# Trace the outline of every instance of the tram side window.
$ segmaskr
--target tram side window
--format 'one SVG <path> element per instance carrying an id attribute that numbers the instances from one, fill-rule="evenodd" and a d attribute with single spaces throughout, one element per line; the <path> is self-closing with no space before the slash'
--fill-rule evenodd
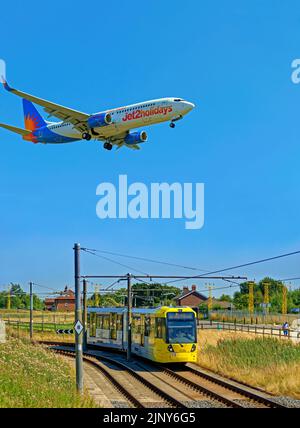
<path id="1" fill-rule="evenodd" d="M 165 339 L 165 335 L 166 327 L 165 318 L 156 318 L 155 321 L 155 337 L 157 338 L 161 338 Z"/>
<path id="2" fill-rule="evenodd" d="M 110 322 L 110 338 L 114 340 L 118 339 L 117 338 L 116 327 L 117 329 L 117 315 L 116 313 L 112 313 L 111 315 Z"/>
<path id="3" fill-rule="evenodd" d="M 110 322 L 109 315 L 104 315 L 103 318 L 103 324 L 102 328 L 105 330 L 109 330 L 110 326 Z"/>
<path id="4" fill-rule="evenodd" d="M 96 335 L 96 314 L 94 313 L 92 313 L 90 319 L 90 335 L 91 337 L 95 337 Z"/>
<path id="5" fill-rule="evenodd" d="M 96 328 L 98 329 L 102 329 L 102 315 L 97 315 L 96 324 Z"/>
<path id="6" fill-rule="evenodd" d="M 122 331 L 123 321 L 123 316 L 121 315 L 117 315 L 117 329 L 118 331 Z"/>
<path id="7" fill-rule="evenodd" d="M 132 323 L 132 327 L 133 333 L 138 334 L 142 333 L 141 332 L 141 318 L 139 316 L 135 316 L 134 318 L 133 316 Z"/>

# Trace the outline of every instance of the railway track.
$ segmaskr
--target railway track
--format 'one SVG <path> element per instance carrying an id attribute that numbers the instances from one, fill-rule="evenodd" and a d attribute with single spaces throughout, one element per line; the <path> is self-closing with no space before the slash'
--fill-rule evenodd
<path id="1" fill-rule="evenodd" d="M 215 399 L 230 405 L 231 402 L 231 407 L 242 407 L 281 408 L 285 408 L 287 407 L 272 400 L 267 394 L 255 391 L 251 388 L 226 379 L 216 375 L 208 373 L 200 369 L 187 366 L 188 367 L 177 369 L 173 369 L 162 367 L 162 370 L 168 374 L 172 378 L 176 379 L 184 384 L 188 385 L 192 388 L 201 390 L 209 396 L 213 397 Z"/>
<path id="2" fill-rule="evenodd" d="M 101 356 L 101 360 L 93 356 L 84 353 L 83 358 L 84 362 L 96 367 L 115 387 L 127 400 L 133 407 L 140 408 L 147 408 L 164 407 L 179 408 L 186 407 L 184 403 L 181 402 L 164 390 L 160 388 L 146 379 L 127 365 L 115 359 Z M 62 355 L 74 358 L 74 352 L 69 350 L 55 348 L 51 348 L 56 352 Z"/>
<path id="3" fill-rule="evenodd" d="M 84 354 L 84 361 L 93 363 L 103 373 L 108 370 L 110 374 L 106 375 L 116 387 L 134 407 L 151 407 L 151 404 L 156 403 L 156 407 L 175 407 L 179 408 L 196 407 L 220 407 L 243 408 L 250 407 L 273 408 L 285 408 L 285 406 L 272 400 L 268 394 L 245 385 L 225 378 L 201 368 L 193 364 L 188 364 L 184 367 L 169 367 L 146 360 L 136 358 L 130 362 L 126 361 L 123 355 L 112 353 L 108 351 L 95 351 L 91 350 Z M 74 351 L 64 349 L 63 351 L 56 348 L 56 352 L 63 352 L 74 357 Z M 127 386 L 132 384 L 133 377 L 137 383 L 131 389 Z M 120 368 L 122 373 L 127 373 L 124 379 L 120 379 Z M 51 345 L 62 346 L 57 343 L 51 343 Z M 144 396 L 143 400 L 135 396 Z M 143 394 L 138 392 L 144 390 Z"/>
<path id="4" fill-rule="evenodd" d="M 205 380 L 209 382 L 220 386 L 228 390 L 230 390 L 249 398 L 251 401 L 262 404 L 266 407 L 275 408 L 287 408 L 287 406 L 276 402 L 272 400 L 272 396 L 264 391 L 249 386 L 244 383 L 240 383 L 230 379 L 221 376 L 215 373 L 206 370 L 194 364 L 187 364 L 183 374 L 185 377 L 187 372 L 190 373 L 198 379 L 200 378 Z"/>

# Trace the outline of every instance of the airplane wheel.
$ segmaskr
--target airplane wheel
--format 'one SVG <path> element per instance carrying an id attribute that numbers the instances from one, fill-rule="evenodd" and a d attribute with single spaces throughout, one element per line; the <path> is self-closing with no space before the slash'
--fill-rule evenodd
<path id="1" fill-rule="evenodd" d="M 91 140 L 91 135 L 87 133 L 83 133 L 82 135 L 82 139 L 84 139 L 88 141 Z"/>
<path id="2" fill-rule="evenodd" d="M 171 122 L 170 125 L 171 128 L 175 128 L 175 123 Z"/>
<path id="3" fill-rule="evenodd" d="M 105 142 L 103 147 L 108 150 L 111 150 L 112 148 L 113 147 L 111 143 L 106 142 L 106 144 Z"/>

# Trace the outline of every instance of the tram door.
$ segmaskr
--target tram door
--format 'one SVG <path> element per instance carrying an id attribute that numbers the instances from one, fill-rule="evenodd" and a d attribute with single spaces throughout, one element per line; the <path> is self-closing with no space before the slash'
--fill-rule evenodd
<path id="1" fill-rule="evenodd" d="M 151 320 L 150 316 L 146 315 L 145 314 L 144 327 L 144 338 L 146 346 L 147 348 L 149 344 L 149 339 L 151 328 Z"/>
<path id="2" fill-rule="evenodd" d="M 90 337 L 96 337 L 96 313 L 91 313 L 90 316 Z"/>
<path id="3" fill-rule="evenodd" d="M 140 339 L 141 339 L 140 342 L 141 346 L 144 346 L 144 334 L 145 330 L 144 321 L 144 317 L 145 316 L 141 315 L 140 324 L 140 334 L 141 332 Z"/>
<path id="4" fill-rule="evenodd" d="M 117 315 L 117 340 L 122 340 L 123 343 L 122 337 L 123 333 L 123 315 Z"/>
<path id="5" fill-rule="evenodd" d="M 116 313 L 112 313 L 111 315 L 110 332 L 111 333 L 110 338 L 114 340 L 118 339 L 117 338 L 117 315 Z"/>

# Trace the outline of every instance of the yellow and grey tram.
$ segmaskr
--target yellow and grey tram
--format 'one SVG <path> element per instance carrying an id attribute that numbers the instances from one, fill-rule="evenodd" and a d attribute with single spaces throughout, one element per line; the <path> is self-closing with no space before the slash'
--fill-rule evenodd
<path id="1" fill-rule="evenodd" d="M 154 361 L 163 363 L 178 362 L 182 363 L 189 362 L 195 362 L 197 358 L 197 339 L 196 316 L 195 312 L 189 307 L 179 307 L 181 308 L 163 306 L 156 308 L 132 308 L 132 353 Z M 87 344 L 119 349 L 125 351 L 127 347 L 127 308 L 88 308 Z"/>

